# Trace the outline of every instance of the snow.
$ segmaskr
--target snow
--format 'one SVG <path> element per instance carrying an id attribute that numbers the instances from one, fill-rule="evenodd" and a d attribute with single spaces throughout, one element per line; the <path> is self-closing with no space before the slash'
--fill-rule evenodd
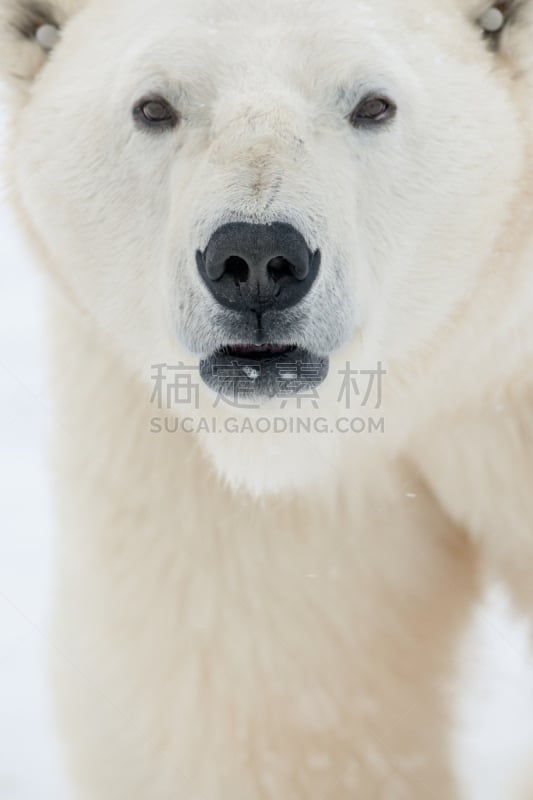
<path id="1" fill-rule="evenodd" d="M 456 706 L 458 730 L 454 744 L 454 761 L 463 784 L 463 800 L 530 800 L 533 787 L 533 664 L 530 626 L 526 620 L 515 616 L 506 593 L 501 586 L 494 586 L 489 593 L 484 604 L 474 611 L 471 633 L 464 641 L 462 650 L 463 682 Z M 516 783 L 525 779 L 529 781 L 527 794 Z"/>
<path id="2" fill-rule="evenodd" d="M 45 451 L 49 415 L 42 328 L 41 286 L 37 271 L 31 267 L 29 256 L 21 242 L 12 217 L 6 208 L 0 183 L 0 495 L 2 499 L 0 507 L 0 800 L 62 800 L 66 798 L 47 683 L 47 629 L 51 591 L 51 568 L 53 557 L 51 501 Z M 4 119 L 0 116 L 0 131 Z"/>
<path id="3" fill-rule="evenodd" d="M 46 458 L 46 445 L 49 416 L 43 337 L 43 314 L 41 302 L 41 280 L 17 232 L 13 218 L 3 202 L 0 185 L 0 479 L 2 502 L 0 508 L 0 800 L 66 800 L 66 794 L 47 682 L 47 622 L 49 617 L 54 550 L 49 475 Z M 517 766 L 533 761 L 533 675 L 528 627 L 513 616 L 500 590 L 476 613 L 471 634 L 464 646 L 465 676 L 463 690 L 457 694 L 456 713 L 461 728 L 454 744 L 454 756 L 464 787 L 460 800 L 511 800 L 505 780 Z M 67 657 L 55 652 L 53 656 L 63 670 L 75 669 Z M 0 112 L 0 135 L 4 121 Z"/>

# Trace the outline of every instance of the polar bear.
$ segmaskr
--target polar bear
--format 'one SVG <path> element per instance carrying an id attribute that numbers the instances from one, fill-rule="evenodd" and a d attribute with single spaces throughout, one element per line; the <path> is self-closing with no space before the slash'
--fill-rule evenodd
<path id="1" fill-rule="evenodd" d="M 451 763 L 451 696 L 459 636 L 486 574 L 504 575 L 519 606 L 531 613 L 533 379 L 532 183 L 533 113 L 533 0 L 506 0 L 492 7 L 482 0 L 305 0 L 151 0 L 0 0 L 0 65 L 11 103 L 10 191 L 23 230 L 49 275 L 51 381 L 56 404 L 55 462 L 60 529 L 57 603 L 52 641 L 74 667 L 68 680 L 55 681 L 68 768 L 75 800 L 354 800 L 453 800 L 462 796 Z M 530 776 L 519 774 L 505 792 L 508 800 L 533 798 Z"/>

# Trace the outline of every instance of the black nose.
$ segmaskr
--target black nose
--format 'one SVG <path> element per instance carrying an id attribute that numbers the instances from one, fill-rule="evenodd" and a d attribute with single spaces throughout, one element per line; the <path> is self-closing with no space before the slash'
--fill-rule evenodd
<path id="1" fill-rule="evenodd" d="M 214 233 L 204 253 L 197 252 L 197 262 L 199 271 L 210 292 L 221 305 L 234 310 L 260 313 L 270 310 L 282 310 L 294 306 L 304 298 L 311 288 L 318 274 L 321 258 L 320 251 L 311 252 L 303 236 L 291 225 L 284 223 L 275 223 L 268 225 L 257 225 L 246 223 L 233 223 L 222 226 Z"/>

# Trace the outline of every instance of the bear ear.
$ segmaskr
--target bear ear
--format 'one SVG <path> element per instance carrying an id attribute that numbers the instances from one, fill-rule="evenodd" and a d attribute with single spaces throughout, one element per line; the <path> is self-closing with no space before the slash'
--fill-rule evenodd
<path id="1" fill-rule="evenodd" d="M 500 55 L 518 74 L 528 74 L 533 76 L 533 0 L 496 0 L 492 3 L 481 0 L 469 0 L 470 12 L 473 19 L 480 28 L 488 46 L 496 53 Z"/>
<path id="2" fill-rule="evenodd" d="M 72 15 L 85 5 L 85 0 L 0 0 L 0 78 L 13 88 L 24 92 L 48 58 L 50 53 L 59 42 L 62 30 Z"/>

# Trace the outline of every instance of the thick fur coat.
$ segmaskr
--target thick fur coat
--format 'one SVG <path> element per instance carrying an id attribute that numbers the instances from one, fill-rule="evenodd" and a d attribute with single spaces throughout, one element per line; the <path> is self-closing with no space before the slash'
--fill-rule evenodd
<path id="1" fill-rule="evenodd" d="M 452 716 L 449 690 L 455 675 L 458 637 L 487 576 L 505 578 L 520 609 L 533 614 L 533 433 L 531 360 L 533 348 L 533 1 L 499 3 L 504 28 L 487 35 L 478 21 L 488 6 L 476 0 L 409 0 L 273 2 L 98 0 L 0 0 L 0 65 L 11 103 L 10 190 L 23 230 L 50 277 L 50 361 L 56 412 L 55 448 L 60 545 L 54 643 L 73 663 L 72 679 L 55 683 L 75 800 L 454 800 L 462 795 L 451 765 Z M 290 222 L 321 255 L 321 272 L 298 317 L 283 318 L 297 340 L 330 361 L 318 404 L 263 399 L 252 412 L 217 402 L 202 382 L 187 414 L 192 434 L 154 423 L 153 365 L 197 364 L 225 345 L 225 317 L 200 281 L 195 255 L 205 249 L 216 228 L 235 219 L 252 223 Z M 377 429 L 368 431 L 374 409 L 348 410 L 339 397 L 339 380 L 347 365 L 386 368 Z M 172 131 L 139 127 L 139 99 L 157 93 L 174 112 Z M 367 96 L 390 99 L 396 115 L 379 129 L 349 123 Z M 307 419 L 309 429 L 281 435 L 257 430 L 258 421 Z M 531 775 L 520 773 L 506 789 L 505 800 L 532 800 Z M 35 33 L 45 24 L 59 27 L 62 38 L 50 53 L 40 46 Z M 361 434 L 345 430 L 360 415 L 367 421 Z"/>

